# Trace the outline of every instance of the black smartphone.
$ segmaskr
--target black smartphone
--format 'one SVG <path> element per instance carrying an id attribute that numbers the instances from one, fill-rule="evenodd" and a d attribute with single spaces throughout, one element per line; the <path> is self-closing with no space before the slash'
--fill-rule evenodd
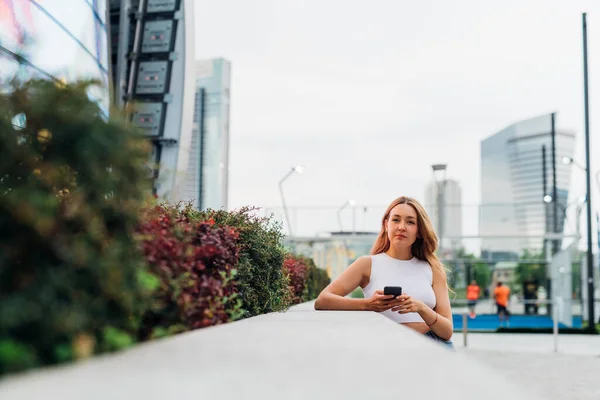
<path id="1" fill-rule="evenodd" d="M 385 286 L 384 289 L 384 295 L 394 295 L 394 299 L 395 298 L 399 296 L 402 295 L 402 287 L 396 286 Z"/>

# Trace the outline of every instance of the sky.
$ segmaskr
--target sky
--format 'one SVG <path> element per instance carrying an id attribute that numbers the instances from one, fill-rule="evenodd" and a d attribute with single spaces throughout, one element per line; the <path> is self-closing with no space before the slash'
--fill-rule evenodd
<path id="1" fill-rule="evenodd" d="M 480 141 L 512 123 L 556 110 L 558 128 L 577 132 L 576 159 L 584 163 L 582 44 L 581 12 L 588 12 L 592 159 L 600 159 L 600 118 L 600 61 L 600 0 L 507 0 L 500 2 L 473 0 L 370 1 L 346 0 L 196 0 L 195 5 L 196 59 L 223 57 L 232 62 L 230 141 L 229 208 L 244 206 L 278 207 L 282 204 L 277 183 L 296 163 L 305 166 L 304 174 L 291 176 L 283 185 L 288 206 L 329 206 L 328 219 L 350 198 L 360 205 L 384 206 L 401 194 L 424 200 L 425 185 L 432 178 L 431 163 L 448 163 L 448 176 L 459 181 L 463 192 L 465 234 L 476 233 L 476 206 L 480 200 Z M 574 169 L 571 194 L 575 199 L 585 193 L 584 174 Z M 592 172 L 600 169 L 600 161 L 592 161 Z M 593 182 L 596 199 L 600 193 Z"/>

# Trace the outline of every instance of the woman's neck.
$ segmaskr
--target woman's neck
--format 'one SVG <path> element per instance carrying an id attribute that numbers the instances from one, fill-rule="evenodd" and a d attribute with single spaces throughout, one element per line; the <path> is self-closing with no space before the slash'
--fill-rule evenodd
<path id="1" fill-rule="evenodd" d="M 413 258 L 413 256 L 412 251 L 410 247 L 406 247 L 398 248 L 391 246 L 390 247 L 385 253 L 389 256 L 396 259 L 403 260 L 409 260 Z"/>

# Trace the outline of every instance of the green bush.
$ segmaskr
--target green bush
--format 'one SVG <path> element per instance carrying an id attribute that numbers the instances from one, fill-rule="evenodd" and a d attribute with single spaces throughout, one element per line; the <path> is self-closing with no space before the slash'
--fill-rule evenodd
<path id="1" fill-rule="evenodd" d="M 254 215 L 258 208 L 244 207 L 236 211 L 212 210 L 198 212 L 198 217 L 203 220 L 212 220 L 216 225 L 235 228 L 238 233 L 239 259 L 237 267 L 237 277 L 238 289 L 242 297 L 242 307 L 245 311 L 245 318 L 271 312 L 286 310 L 292 303 L 292 295 L 287 276 L 282 269 L 284 259 L 286 252 L 283 246 L 283 236 L 280 226 L 269 218 Z"/>
<path id="2" fill-rule="evenodd" d="M 325 272 L 318 269 L 310 259 L 298 258 L 302 273 L 292 278 L 284 268 L 285 250 L 280 226 L 269 218 L 257 217 L 255 208 L 246 207 L 236 211 L 197 211 L 187 207 L 149 204 L 150 184 L 145 166 L 149 156 L 149 143 L 129 122 L 117 116 L 105 117 L 85 93 L 89 84 L 59 85 L 45 81 L 31 81 L 24 84 L 15 84 L 8 94 L 0 94 L 0 267 L 0 374 L 88 357 L 94 354 L 130 347 L 138 341 L 166 336 L 183 331 L 287 309 L 294 300 L 290 282 L 300 289 L 296 301 L 314 298 L 329 281 Z"/>
<path id="3" fill-rule="evenodd" d="M 329 285 L 331 281 L 328 275 L 326 270 L 317 267 L 312 259 L 307 257 L 301 257 L 308 266 L 307 283 L 306 282 L 307 291 L 305 301 L 309 301 L 317 298 L 323 289 Z"/>
<path id="4" fill-rule="evenodd" d="M 149 190 L 144 165 L 149 156 L 148 144 L 129 123 L 118 117 L 104 118 L 95 102 L 88 100 L 86 93 L 87 84 L 61 85 L 46 81 L 31 81 L 27 83 L 16 83 L 0 96 L 0 244 L 0 374 L 25 368 L 85 357 L 95 352 L 112 350 L 132 344 L 137 325 L 137 317 L 145 308 L 147 292 L 139 280 L 145 265 L 136 248 L 132 233 L 138 224 L 139 210 Z"/>

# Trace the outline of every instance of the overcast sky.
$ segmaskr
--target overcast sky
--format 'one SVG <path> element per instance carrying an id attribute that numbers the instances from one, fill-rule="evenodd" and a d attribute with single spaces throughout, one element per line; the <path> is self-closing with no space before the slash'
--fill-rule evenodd
<path id="1" fill-rule="evenodd" d="M 195 1 L 196 58 L 224 57 L 232 62 L 230 177 L 230 209 L 243 205 L 280 206 L 278 182 L 295 163 L 305 165 L 304 174 L 291 177 L 285 184 L 286 199 L 291 206 L 314 205 L 340 206 L 351 197 L 359 204 L 386 205 L 394 198 L 405 194 L 423 200 L 425 184 L 431 177 L 431 163 L 447 163 L 449 176 L 461 182 L 464 204 L 478 204 L 480 197 L 480 140 L 517 121 L 556 110 L 558 128 L 573 130 L 578 134 L 576 157 L 583 161 L 583 96 L 581 12 L 588 11 L 592 152 L 597 161 L 600 155 L 600 0 L 513 0 L 493 1 L 471 0 L 362 0 L 199 0 Z M 584 175 L 574 170 L 571 192 L 575 198 L 584 194 Z M 600 168 L 600 161 L 594 162 L 593 172 Z"/>

